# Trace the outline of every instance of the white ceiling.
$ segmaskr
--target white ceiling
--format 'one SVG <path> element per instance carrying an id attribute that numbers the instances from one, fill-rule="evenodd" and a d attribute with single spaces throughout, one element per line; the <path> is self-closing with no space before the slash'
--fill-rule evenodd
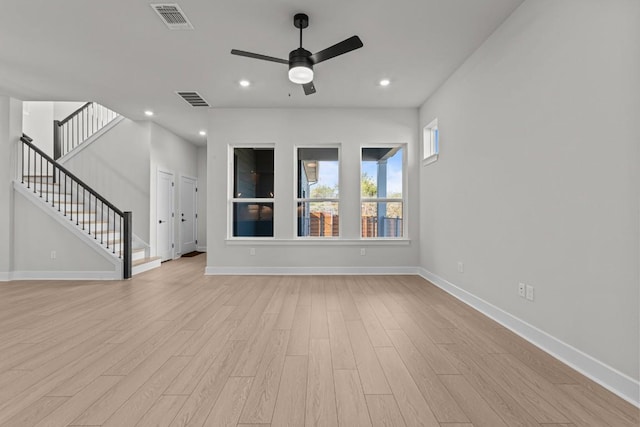
<path id="1" fill-rule="evenodd" d="M 55 101 L 97 101 L 135 120 L 144 120 L 143 110 L 150 109 L 156 113 L 152 120 L 195 143 L 205 143 L 198 131 L 206 128 L 206 109 L 190 107 L 174 91 L 197 91 L 214 107 L 418 107 L 501 23 L 524 0 L 177 0 L 195 29 L 190 31 L 170 31 L 149 5 L 161 1 L 125 0 L 75 0 L 49 1 L 3 0 L 0 18 L 0 93 L 24 100 Z M 301 87 L 288 82 L 286 65 L 229 55 L 232 48 L 288 59 L 288 52 L 298 47 L 298 31 L 293 25 L 293 15 L 298 12 L 308 13 L 311 24 L 304 31 L 303 47 L 314 53 L 356 34 L 365 43 L 363 48 L 315 66 L 316 95 L 305 96 Z M 384 89 L 376 83 L 386 76 L 393 83 Z M 240 88 L 239 79 L 249 79 L 253 84 L 248 88 Z"/>

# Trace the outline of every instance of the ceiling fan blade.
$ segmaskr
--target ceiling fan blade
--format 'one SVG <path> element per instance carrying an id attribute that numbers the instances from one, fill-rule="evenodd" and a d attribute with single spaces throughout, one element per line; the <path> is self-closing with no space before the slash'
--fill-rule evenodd
<path id="1" fill-rule="evenodd" d="M 310 60 L 315 64 L 322 62 L 335 57 L 349 52 L 356 49 L 363 47 L 363 43 L 358 36 L 353 36 L 330 47 L 311 55 Z"/>
<path id="2" fill-rule="evenodd" d="M 241 56 L 257 59 L 274 62 L 280 63 L 288 65 L 290 61 L 282 59 L 264 55 L 254 53 L 232 49 L 230 54 Z"/>
<path id="3" fill-rule="evenodd" d="M 302 85 L 305 93 L 305 95 L 310 95 L 316 93 L 315 85 L 314 85 L 313 81 Z"/>

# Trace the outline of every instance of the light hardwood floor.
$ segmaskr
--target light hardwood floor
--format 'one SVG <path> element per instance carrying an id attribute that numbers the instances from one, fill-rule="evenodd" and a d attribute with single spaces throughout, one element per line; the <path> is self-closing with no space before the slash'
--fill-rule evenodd
<path id="1" fill-rule="evenodd" d="M 0 285 L 0 426 L 9 426 L 273 426 L 435 426 L 439 427 L 560 426 L 639 426 L 638 410 L 419 277 L 408 276 L 203 276 L 205 255 L 170 262 L 125 282 L 13 282 Z"/>

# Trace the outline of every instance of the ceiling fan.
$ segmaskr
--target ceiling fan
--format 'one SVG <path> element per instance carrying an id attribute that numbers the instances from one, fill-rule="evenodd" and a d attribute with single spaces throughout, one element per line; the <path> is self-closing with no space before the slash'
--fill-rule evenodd
<path id="1" fill-rule="evenodd" d="M 314 75 L 313 66 L 319 63 L 359 48 L 363 47 L 363 43 L 358 36 L 353 36 L 330 47 L 313 54 L 302 47 L 302 30 L 308 27 L 309 23 L 309 19 L 307 14 L 299 13 L 294 16 L 294 26 L 300 30 L 300 47 L 290 52 L 288 60 L 273 57 L 239 50 L 232 49 L 231 54 L 285 64 L 289 66 L 288 77 L 294 83 L 302 85 L 306 96 L 316 92 L 313 80 Z"/>

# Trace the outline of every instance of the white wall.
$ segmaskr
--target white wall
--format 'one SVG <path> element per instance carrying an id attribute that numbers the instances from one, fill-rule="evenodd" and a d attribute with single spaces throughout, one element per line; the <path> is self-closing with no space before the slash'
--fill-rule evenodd
<path id="1" fill-rule="evenodd" d="M 36 277 L 52 278 L 51 274 L 58 273 L 53 278 L 95 277 L 79 274 L 85 272 L 104 274 L 116 271 L 115 264 L 107 259 L 105 255 L 98 253 L 99 248 L 93 248 L 95 243 L 85 241 L 73 233 L 40 208 L 35 206 L 34 201 L 28 200 L 20 193 L 16 191 L 14 199 L 14 225 L 13 229 L 15 242 L 14 247 L 14 274 Z M 55 251 L 55 260 L 51 255 L 51 251 Z M 35 203 L 42 203 L 39 199 Z"/>
<path id="2" fill-rule="evenodd" d="M 85 102 L 63 102 L 59 101 L 57 102 L 53 102 L 53 120 L 62 120 L 69 116 L 85 104 Z"/>
<path id="3" fill-rule="evenodd" d="M 418 263 L 418 247 L 419 226 L 418 221 L 417 120 L 417 109 L 212 109 L 210 113 L 208 125 L 207 168 L 207 264 L 209 271 L 221 272 L 226 268 L 254 271 L 261 268 L 278 267 L 282 268 L 327 267 L 353 268 L 364 267 L 415 267 Z M 408 152 L 408 204 L 405 208 L 405 217 L 408 222 L 408 244 L 379 245 L 374 242 L 359 242 L 360 194 L 360 146 L 377 143 L 406 143 Z M 274 228 L 277 239 L 265 243 L 265 239 L 250 241 L 245 245 L 227 241 L 229 151 L 229 144 L 256 144 L 275 143 L 275 189 Z M 296 222 L 294 198 L 295 175 L 294 148 L 297 144 L 330 144 L 341 143 L 341 174 L 340 179 L 342 238 L 351 242 L 335 242 L 331 244 L 301 242 L 295 239 Z M 251 246 L 256 248 L 256 256 L 249 256 Z M 360 256 L 360 248 L 367 248 L 366 256 Z"/>
<path id="4" fill-rule="evenodd" d="M 207 146 L 197 147 L 197 157 L 198 195 L 197 199 L 198 213 L 198 228 L 197 232 L 198 244 L 197 243 L 198 250 L 206 251 L 207 241 L 207 237 L 206 233 L 207 227 L 207 150 Z"/>
<path id="5" fill-rule="evenodd" d="M 579 1 L 530 0 L 525 2 L 420 109 L 421 128 L 437 116 L 441 139 L 440 160 L 421 169 L 421 265 L 428 270 L 637 381 L 639 377 L 639 197 L 640 169 L 638 119 L 640 115 L 639 3 L 625 0 Z M 518 281 L 536 286 L 534 303 L 517 296 Z M 464 261 L 464 273 L 457 272 L 457 261 Z"/>
<path id="6" fill-rule="evenodd" d="M 152 122 L 150 123 L 151 157 L 150 180 L 151 232 L 150 241 L 153 252 L 155 250 L 157 237 L 156 228 L 157 221 L 156 212 L 156 189 L 157 173 L 158 169 L 174 173 L 175 182 L 174 193 L 174 213 L 179 212 L 180 189 L 179 181 L 181 175 L 198 178 L 197 146 L 183 139 L 162 127 Z M 174 232 L 175 256 L 179 256 L 180 226 L 180 216 L 176 214 L 174 218 Z"/>
<path id="7" fill-rule="evenodd" d="M 28 101 L 23 103 L 23 132 L 33 139 L 33 143 L 51 157 L 53 157 L 53 120 L 62 120 L 82 106 L 85 102 L 61 102 L 39 101 Z"/>
<path id="8" fill-rule="evenodd" d="M 150 122 L 136 122 L 128 119 L 124 119 L 93 142 L 87 145 L 77 154 L 64 162 L 64 166 L 121 210 L 133 212 L 133 233 L 146 242 L 150 240 L 150 183 L 149 179 L 150 169 Z"/>
<path id="9" fill-rule="evenodd" d="M 23 132 L 33 139 L 33 143 L 51 157 L 53 156 L 53 131 L 54 109 L 53 102 L 23 102 Z"/>
<path id="10" fill-rule="evenodd" d="M 13 229 L 13 203 L 14 195 L 12 187 L 12 181 L 17 175 L 18 155 L 19 139 L 22 133 L 22 102 L 8 97 L 0 96 L 0 280 L 8 280 L 9 274 L 13 267 L 13 244 L 14 240 Z"/>

